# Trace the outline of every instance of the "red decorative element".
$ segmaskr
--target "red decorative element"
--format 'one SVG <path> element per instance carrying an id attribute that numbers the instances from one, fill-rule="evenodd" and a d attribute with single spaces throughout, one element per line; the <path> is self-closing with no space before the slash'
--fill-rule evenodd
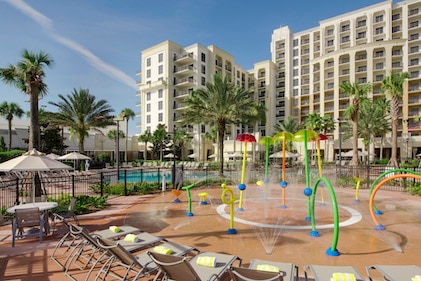
<path id="1" fill-rule="evenodd" d="M 236 141 L 245 142 L 256 142 L 256 138 L 253 135 L 249 134 L 241 134 L 236 137 Z"/>
<path id="2" fill-rule="evenodd" d="M 328 140 L 328 137 L 327 136 L 323 134 L 319 134 L 319 140 Z"/>

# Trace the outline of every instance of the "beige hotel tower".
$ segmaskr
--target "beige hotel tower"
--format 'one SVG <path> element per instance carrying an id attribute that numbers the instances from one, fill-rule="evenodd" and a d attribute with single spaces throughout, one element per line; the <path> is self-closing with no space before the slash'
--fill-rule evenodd
<path id="1" fill-rule="evenodd" d="M 409 0 L 400 2 L 385 1 L 328 19 L 321 20 L 318 26 L 294 33 L 288 26 L 283 26 L 273 31 L 271 45 L 271 60 L 255 63 L 253 70 L 246 70 L 234 62 L 234 56 L 215 46 L 206 47 L 196 44 L 184 48 L 171 41 L 166 41 L 141 51 L 141 71 L 136 74 L 141 78 L 138 84 L 140 128 L 141 134 L 148 129 L 152 133 L 158 124 L 165 124 L 170 132 L 176 126 L 184 107 L 183 100 L 191 91 L 203 87 L 216 72 L 226 75 L 231 82 L 237 85 L 255 89 L 253 98 L 264 104 L 268 109 L 265 123 L 257 124 L 253 127 L 232 127 L 226 138 L 225 145 L 226 156 L 242 150 L 242 144 L 233 140 L 240 133 L 254 133 L 257 139 L 275 134 L 274 125 L 283 121 L 286 117 L 291 116 L 303 123 L 312 112 L 317 112 L 322 116 L 328 114 L 335 120 L 342 119 L 345 110 L 349 104 L 349 98 L 339 92 L 339 85 L 345 81 L 373 84 L 369 96 L 373 101 L 383 97 L 380 81 L 392 71 L 407 72 L 411 75 L 405 86 L 401 107 L 398 134 L 398 152 L 401 158 L 412 157 L 421 152 L 421 130 L 414 118 L 420 116 L 421 100 L 421 63 L 421 0 Z M 196 160 L 203 161 L 210 160 L 216 150 L 216 145 L 204 138 L 204 134 L 209 128 L 203 125 L 192 125 L 187 128 L 192 134 L 193 140 L 185 155 L 191 154 Z M 338 127 L 321 148 L 326 159 L 332 161 L 339 148 L 339 132 Z M 390 134 L 383 138 L 376 138 L 373 143 L 378 157 L 380 148 L 383 147 L 383 157 L 390 155 Z M 264 148 L 256 144 L 248 147 L 250 158 L 259 159 L 263 154 Z M 351 149 L 350 140 L 341 143 L 343 149 Z M 358 147 L 364 151 L 362 140 Z M 301 148 L 298 144 L 296 148 L 300 153 Z"/>

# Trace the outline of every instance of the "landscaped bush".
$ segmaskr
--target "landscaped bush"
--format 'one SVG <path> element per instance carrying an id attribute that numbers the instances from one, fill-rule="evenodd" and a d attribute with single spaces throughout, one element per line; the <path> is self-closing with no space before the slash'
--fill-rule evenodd
<path id="1" fill-rule="evenodd" d="M 94 197 L 83 195 L 79 196 L 76 196 L 76 204 L 74 210 L 75 214 L 85 214 L 104 209 L 106 206 L 106 202 L 108 195 L 100 197 Z M 63 212 L 67 210 L 70 203 L 72 197 L 68 194 L 62 194 L 57 198 L 48 198 L 48 201 L 54 201 L 58 203 L 58 206 L 52 212 Z"/>
<path id="2" fill-rule="evenodd" d="M 421 182 L 417 182 L 407 181 L 406 183 L 407 185 L 406 192 L 412 195 L 421 195 Z"/>

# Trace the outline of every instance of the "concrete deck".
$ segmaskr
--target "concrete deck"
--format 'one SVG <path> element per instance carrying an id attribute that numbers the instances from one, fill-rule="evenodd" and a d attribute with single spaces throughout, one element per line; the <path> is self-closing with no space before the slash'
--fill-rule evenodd
<path id="1" fill-rule="evenodd" d="M 282 195 L 280 186 L 272 183 L 267 189 L 253 185 L 248 186 L 243 195 L 243 211 L 235 213 L 236 220 L 234 224 L 237 234 L 227 234 L 230 227 L 229 214 L 229 207 L 222 205 L 221 187 L 191 189 L 193 216 L 186 216 L 188 208 L 186 191 L 180 195 L 181 203 L 174 203 L 175 196 L 170 192 L 147 196 L 117 197 L 109 200 L 110 204 L 106 210 L 91 214 L 79 216 L 80 224 L 92 231 L 115 225 L 128 224 L 179 243 L 193 246 L 201 250 L 233 254 L 243 258 L 243 265 L 247 265 L 251 259 L 257 258 L 267 260 L 294 263 L 299 266 L 301 280 L 304 280 L 304 266 L 311 264 L 320 265 L 352 265 L 363 275 L 367 277 L 365 267 L 374 264 L 420 265 L 419 256 L 421 249 L 421 219 L 419 215 L 421 208 L 421 198 L 402 193 L 379 190 L 375 197 L 375 205 L 384 213 L 376 218 L 387 230 L 376 230 L 369 211 L 369 190 L 361 190 L 358 195 L 361 202 L 355 203 L 355 190 L 351 189 L 335 188 L 335 196 L 338 202 L 340 227 L 337 246 L 340 256 L 328 256 L 325 251 L 332 246 L 334 239 L 332 201 L 328 189 L 318 190 L 315 212 L 316 228 L 320 237 L 310 237 L 311 224 L 304 219 L 308 214 L 307 199 L 303 194 L 304 186 L 294 184 L 286 189 L 285 204 L 286 208 L 280 208 Z M 0 280 L 67 280 L 63 273 L 55 263 L 50 260 L 51 251 L 65 230 L 61 227 L 41 244 L 35 240 L 17 241 L 15 249 L 11 247 L 11 226 L 2 226 L 0 230 Z M 208 205 L 200 205 L 198 193 L 208 191 Z M 240 196 L 236 186 L 232 186 L 235 195 Z M 374 275 L 374 280 L 383 280 L 380 275 Z"/>

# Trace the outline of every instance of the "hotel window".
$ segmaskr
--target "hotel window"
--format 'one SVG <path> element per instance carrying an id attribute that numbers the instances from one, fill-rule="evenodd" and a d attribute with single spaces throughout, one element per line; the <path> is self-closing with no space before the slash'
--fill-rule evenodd
<path id="1" fill-rule="evenodd" d="M 418 14 L 419 9 L 417 8 L 410 10 L 409 16 L 410 14 L 410 16 Z"/>
<path id="2" fill-rule="evenodd" d="M 146 106 L 146 112 L 150 112 L 151 110 L 151 105 L 149 102 Z"/>
<path id="3" fill-rule="evenodd" d="M 350 29 L 350 25 L 348 23 L 347 25 L 343 25 L 341 28 L 341 31 L 344 32 L 349 30 Z"/>
<path id="4" fill-rule="evenodd" d="M 293 96 L 297 96 L 298 94 L 298 89 L 293 89 Z"/>
<path id="5" fill-rule="evenodd" d="M 293 57 L 298 56 L 298 49 L 294 49 L 293 52 L 293 56 L 295 56 Z"/>
<path id="6" fill-rule="evenodd" d="M 151 76 L 151 71 L 152 70 L 148 69 L 146 75 L 147 78 L 150 78 Z"/>
<path id="7" fill-rule="evenodd" d="M 333 35 L 334 31 L 333 29 L 328 29 L 326 35 L 328 36 Z"/>
<path id="8" fill-rule="evenodd" d="M 148 67 L 151 66 L 151 58 L 147 58 L 146 63 L 146 64 Z"/>
<path id="9" fill-rule="evenodd" d="M 293 62 L 293 66 L 298 66 L 298 59 L 294 59 Z"/>
<path id="10" fill-rule="evenodd" d="M 378 57 L 383 57 L 384 54 L 383 50 L 381 51 L 377 51 L 376 50 L 375 55 L 376 59 Z"/>
<path id="11" fill-rule="evenodd" d="M 206 54 L 202 53 L 201 54 L 201 60 L 202 62 L 206 62 Z"/>
<path id="12" fill-rule="evenodd" d="M 378 35 L 383 33 L 383 27 L 379 27 L 375 29 L 375 34 Z"/>
<path id="13" fill-rule="evenodd" d="M 163 120 L 163 113 L 159 113 L 158 116 L 158 122 L 162 122 Z"/>
<path id="14" fill-rule="evenodd" d="M 298 69 L 294 69 L 293 72 L 293 76 L 298 76 Z"/>
<path id="15" fill-rule="evenodd" d="M 205 86 L 206 84 L 206 78 L 205 77 L 201 77 L 201 85 Z"/>
<path id="16" fill-rule="evenodd" d="M 359 32 L 357 35 L 357 39 L 365 38 L 366 37 L 366 33 L 364 30 L 363 32 Z"/>
<path id="17" fill-rule="evenodd" d="M 334 42 L 334 40 L 332 39 L 327 41 L 327 46 L 333 46 Z"/>
<path id="18" fill-rule="evenodd" d="M 158 91 L 158 98 L 163 98 L 163 91 L 164 90 L 160 89 Z"/>
<path id="19" fill-rule="evenodd" d="M 412 59 L 410 61 L 410 65 L 412 66 L 420 64 L 419 63 L 419 59 L 417 58 Z"/>
<path id="20" fill-rule="evenodd" d="M 400 31 L 400 26 L 399 25 L 397 26 L 393 26 L 392 29 L 392 33 L 395 33 Z"/>
<path id="21" fill-rule="evenodd" d="M 147 92 L 146 95 L 146 100 L 149 101 L 151 100 L 151 92 Z"/>
<path id="22" fill-rule="evenodd" d="M 384 67 L 384 63 L 382 62 L 378 63 L 376 63 L 375 68 L 377 70 L 385 68 Z"/>
<path id="23" fill-rule="evenodd" d="M 293 82 L 293 86 L 298 86 L 298 79 L 294 79 Z"/>
<path id="24" fill-rule="evenodd" d="M 410 28 L 418 27 L 419 26 L 419 22 L 417 21 L 412 22 L 410 24 Z"/>
<path id="25" fill-rule="evenodd" d="M 410 53 L 415 53 L 419 51 L 419 46 L 414 46 L 410 48 Z"/>
<path id="26" fill-rule="evenodd" d="M 201 65 L 201 72 L 202 74 L 206 74 L 206 66 L 205 65 Z"/>
<path id="27" fill-rule="evenodd" d="M 392 15 L 392 20 L 396 20 L 400 19 L 400 14 L 396 14 Z"/>
<path id="28" fill-rule="evenodd" d="M 342 39 L 342 43 L 349 42 L 350 40 L 350 36 L 346 35 L 348 36 L 343 36 Z"/>
<path id="29" fill-rule="evenodd" d="M 375 19 L 375 23 L 377 23 L 383 21 L 383 15 L 378 15 L 380 16 L 376 16 Z"/>
<path id="30" fill-rule="evenodd" d="M 375 81 L 382 81 L 384 76 L 381 74 L 377 75 L 376 76 Z"/>
<path id="31" fill-rule="evenodd" d="M 146 117 L 146 123 L 151 123 L 151 117 L 152 116 L 148 115 Z"/>
<path id="32" fill-rule="evenodd" d="M 163 72 L 163 65 L 159 65 L 158 68 L 158 74 L 162 74 Z"/>
<path id="33" fill-rule="evenodd" d="M 294 39 L 293 42 L 293 47 L 299 46 L 298 45 L 298 39 Z"/>
<path id="34" fill-rule="evenodd" d="M 163 108 L 163 101 L 159 101 L 158 104 L 158 110 L 162 110 Z"/>
<path id="35" fill-rule="evenodd" d="M 415 34 L 410 35 L 410 37 L 409 41 L 411 41 L 419 39 L 419 34 L 417 33 Z"/>
<path id="36" fill-rule="evenodd" d="M 401 54 L 401 50 L 397 49 L 398 50 L 393 50 L 392 52 L 392 56 L 399 56 Z"/>
<path id="37" fill-rule="evenodd" d="M 410 72 L 410 78 L 418 78 L 419 76 L 419 71 L 414 71 Z"/>
<path id="38" fill-rule="evenodd" d="M 163 62 L 163 53 L 160 53 L 158 56 L 158 62 Z"/>
<path id="39" fill-rule="evenodd" d="M 357 22 L 357 27 L 361 27 L 366 26 L 366 20 L 364 19 L 365 20 L 361 20 Z"/>

